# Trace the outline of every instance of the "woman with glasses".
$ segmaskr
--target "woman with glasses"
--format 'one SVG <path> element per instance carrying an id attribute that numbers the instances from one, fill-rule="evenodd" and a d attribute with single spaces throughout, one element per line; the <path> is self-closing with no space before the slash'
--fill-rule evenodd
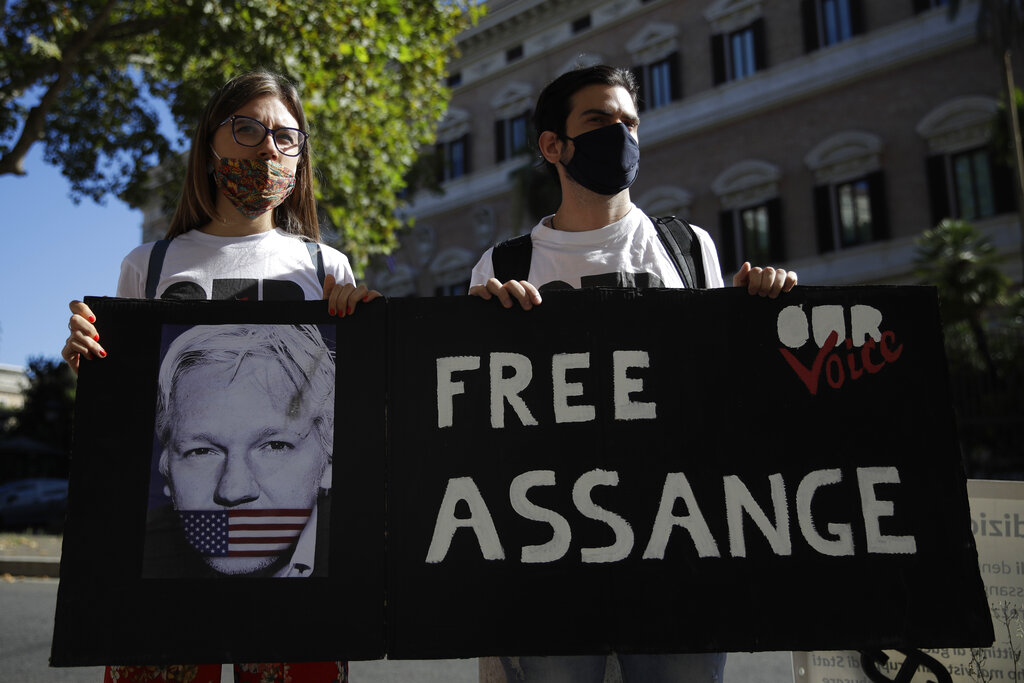
<path id="1" fill-rule="evenodd" d="M 375 299 L 380 293 L 357 286 L 347 256 L 328 246 L 318 244 L 320 236 L 314 193 L 310 143 L 304 111 L 295 86 L 278 74 L 258 70 L 232 79 L 213 95 L 201 117 L 194 135 L 181 199 L 164 240 L 140 245 L 123 260 L 116 296 L 128 298 L 197 299 L 327 299 L 329 314 L 341 316 L 352 313 L 359 302 Z M 81 301 L 71 301 L 70 335 L 61 354 L 76 374 L 81 358 L 105 358 L 92 311 Z"/>
<path id="2" fill-rule="evenodd" d="M 329 313 L 340 316 L 352 313 L 360 301 L 367 302 L 381 295 L 356 284 L 347 256 L 321 243 L 312 183 L 311 151 L 304 112 L 295 86 L 277 74 L 259 71 L 235 77 L 214 94 L 200 119 L 193 140 L 182 196 L 164 240 L 141 245 L 124 257 L 117 289 L 117 297 L 179 299 L 326 299 Z M 305 662 L 299 663 L 234 664 L 236 682 L 243 683 L 345 683 L 348 670 L 346 662 Z M 179 681 L 194 683 L 214 683 L 220 680 L 221 666 L 217 665 L 117 666 L 106 668 L 105 682 Z M 72 301 L 69 337 L 61 355 L 77 374 L 80 358 L 105 358 L 94 314 L 82 301 Z"/>

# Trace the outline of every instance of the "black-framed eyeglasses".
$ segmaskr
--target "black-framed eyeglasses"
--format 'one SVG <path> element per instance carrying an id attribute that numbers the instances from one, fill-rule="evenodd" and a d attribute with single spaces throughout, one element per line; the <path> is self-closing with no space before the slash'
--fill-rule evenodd
<path id="1" fill-rule="evenodd" d="M 232 138 L 240 145 L 250 147 L 256 147 L 262 144 L 267 135 L 270 134 L 278 151 L 284 155 L 293 157 L 298 156 L 302 153 L 309 133 L 296 128 L 287 128 L 270 129 L 259 121 L 250 117 L 238 115 L 232 115 L 220 123 L 218 127 L 231 123 Z"/>

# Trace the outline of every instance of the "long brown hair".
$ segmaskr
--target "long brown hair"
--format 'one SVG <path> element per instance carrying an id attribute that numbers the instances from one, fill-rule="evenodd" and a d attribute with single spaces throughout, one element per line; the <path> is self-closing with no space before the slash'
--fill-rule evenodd
<path id="1" fill-rule="evenodd" d="M 294 117 L 300 129 L 308 130 L 304 111 L 296 87 L 284 77 L 272 72 L 260 70 L 240 75 L 230 80 L 211 97 L 197 125 L 190 153 L 181 198 L 170 224 L 166 237 L 170 239 L 206 224 L 218 216 L 215 206 L 217 189 L 212 173 L 211 145 L 213 136 L 221 122 L 254 98 L 271 95 L 279 99 Z M 320 234 L 313 188 L 313 176 L 310 144 L 308 139 L 296 168 L 296 183 L 293 191 L 283 204 L 274 209 L 275 226 L 288 232 L 319 241 Z"/>

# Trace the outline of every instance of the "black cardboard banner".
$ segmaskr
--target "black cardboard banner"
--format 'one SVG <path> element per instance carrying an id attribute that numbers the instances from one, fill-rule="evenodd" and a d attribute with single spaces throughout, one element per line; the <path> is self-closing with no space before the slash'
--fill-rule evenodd
<path id="1" fill-rule="evenodd" d="M 71 490 L 52 662 L 60 664 L 464 657 L 497 654 L 794 650 L 988 645 L 993 637 L 970 528 L 934 290 L 914 287 L 801 288 L 772 302 L 739 291 L 593 290 L 547 294 L 543 305 L 527 313 L 471 298 L 387 300 L 364 306 L 350 319 L 328 318 L 321 304 L 177 303 L 93 299 L 109 358 L 84 364 L 80 379 Z M 170 340 L 211 322 L 221 326 L 314 324 L 325 345 L 338 344 L 329 494 L 285 504 L 272 500 L 273 466 L 249 464 L 244 477 L 234 476 L 232 400 L 226 393 L 204 396 L 191 364 L 164 379 L 164 412 L 158 403 L 158 370 L 180 351 Z M 216 513 L 277 509 L 300 515 L 295 534 L 317 509 L 317 567 L 305 581 L 247 576 L 260 561 L 219 557 L 194 535 Z M 252 389 L 245 407 L 267 433 L 250 439 L 261 463 L 301 449 L 306 428 L 287 438 L 270 429 L 276 414 L 307 415 L 289 394 Z M 165 562 L 149 570 L 158 509 L 200 558 L 201 579 Z M 270 570 L 296 558 L 293 536 L 269 553 Z M 259 374 L 266 387 L 304 386 L 305 376 L 276 381 L 276 368 Z M 809 619 L 802 606 L 827 602 L 835 622 Z M 229 390 L 242 380 L 213 376 L 208 385 Z M 232 373 L 245 375 L 255 363 L 236 360 Z M 311 454 L 305 479 L 322 477 Z"/>
<path id="2" fill-rule="evenodd" d="M 109 299 L 86 299 L 97 317 L 108 358 L 84 362 L 79 375 L 69 502 L 51 663 L 55 665 L 140 664 L 288 661 L 383 657 L 385 570 L 385 305 L 369 306 L 341 325 L 317 303 L 161 302 Z M 242 509 L 296 509 L 295 496 L 281 489 L 300 481 L 309 492 L 321 485 L 300 467 L 275 465 L 274 459 L 295 456 L 290 450 L 301 436 L 309 447 L 323 430 L 310 428 L 308 415 L 317 409 L 292 400 L 306 384 L 281 375 L 281 358 L 309 359 L 298 352 L 312 337 L 260 338 L 259 330 L 293 329 L 298 324 L 312 324 L 329 349 L 336 342 L 336 392 L 327 409 L 336 430 L 328 495 L 317 495 L 308 507 L 318 512 L 313 557 L 327 568 L 304 578 L 231 576 L 261 558 L 227 558 L 207 549 L 214 521 L 201 527 L 181 521 L 177 546 L 170 541 L 167 487 L 209 492 L 214 480 L 220 482 L 207 505 L 182 505 L 208 512 Z M 218 404 L 209 410 L 202 392 L 183 385 L 170 413 L 182 413 L 190 431 L 179 436 L 182 468 L 198 469 L 203 481 L 182 480 L 176 488 L 160 471 L 164 447 L 158 434 L 158 375 L 171 352 L 198 367 L 175 381 L 201 376 L 203 362 L 168 347 L 172 339 L 202 339 L 213 323 L 235 337 L 206 338 L 207 368 L 238 377 L 227 385 L 251 390 L 252 400 L 224 393 L 220 375 L 209 376 L 210 392 Z M 234 472 L 203 475 L 202 470 L 224 450 L 271 464 L 250 463 L 263 495 L 227 490 L 238 485 Z M 279 431 L 281 416 L 308 417 L 297 437 Z M 175 563 L 167 548 L 179 548 L 182 561 Z M 251 366 L 264 374 L 248 377 Z"/>

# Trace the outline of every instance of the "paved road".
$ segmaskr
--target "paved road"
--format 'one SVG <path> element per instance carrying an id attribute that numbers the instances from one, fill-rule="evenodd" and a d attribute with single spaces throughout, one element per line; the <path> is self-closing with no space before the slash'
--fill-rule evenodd
<path id="1" fill-rule="evenodd" d="M 48 661 L 58 582 L 51 579 L 1 577 L 0 583 L 0 683 L 102 683 L 103 673 L 102 667 L 52 668 L 48 666 Z M 425 662 L 392 661 L 354 662 L 350 665 L 351 680 L 355 683 L 386 683 L 400 681 L 404 683 L 478 683 L 478 664 L 476 659 L 462 660 L 441 660 Z M 231 674 L 222 676 L 223 683 L 231 683 Z"/>
<path id="2" fill-rule="evenodd" d="M 97 667 L 69 668 L 49 668 L 48 659 L 58 581 L 51 579 L 17 578 L 0 575 L 0 683 L 102 683 L 102 669 Z M 479 667 L 476 659 L 461 660 L 352 662 L 350 669 L 352 683 L 478 683 Z M 789 653 L 737 653 L 729 655 L 724 679 L 729 683 L 793 683 Z M 223 683 L 231 683 L 231 675 L 224 675 Z"/>

